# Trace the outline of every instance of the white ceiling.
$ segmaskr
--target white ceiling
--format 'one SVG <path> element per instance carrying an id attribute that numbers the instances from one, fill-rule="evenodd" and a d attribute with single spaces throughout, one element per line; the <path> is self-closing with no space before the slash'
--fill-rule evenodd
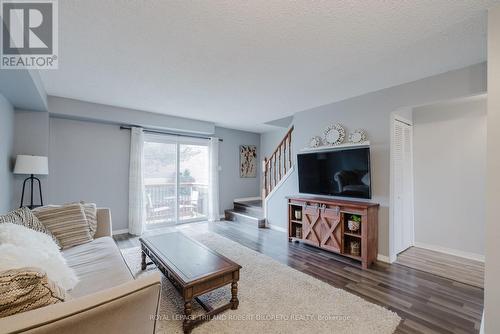
<path id="1" fill-rule="evenodd" d="M 215 122 L 219 125 L 262 132 L 268 128 L 263 123 L 288 116 L 299 111 L 391 86 L 484 61 L 486 57 L 486 10 L 500 0 L 430 0 L 300 1 L 276 0 L 223 1 L 97 0 L 59 0 L 59 70 L 43 71 L 42 78 L 48 94 L 94 102 Z"/>

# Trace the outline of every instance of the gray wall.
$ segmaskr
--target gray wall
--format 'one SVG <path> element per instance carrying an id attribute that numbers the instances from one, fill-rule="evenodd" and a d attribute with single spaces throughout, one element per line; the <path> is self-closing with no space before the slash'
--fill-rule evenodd
<path id="1" fill-rule="evenodd" d="M 341 122 L 348 131 L 358 128 L 363 128 L 367 131 L 371 146 L 372 172 L 372 201 L 380 204 L 379 215 L 379 253 L 388 257 L 389 251 L 389 243 L 390 153 L 390 119 L 391 113 L 404 107 L 422 105 L 455 98 L 480 94 L 486 92 L 486 63 L 473 66 L 371 93 L 294 114 L 293 122 L 295 129 L 292 137 L 293 147 L 295 151 L 307 146 L 310 138 L 316 135 L 321 135 L 325 127 L 332 123 Z M 282 228 L 286 228 L 286 211 L 282 211 L 282 204 L 285 199 L 283 195 L 275 195 L 268 203 L 268 211 L 277 210 L 273 214 L 274 219 L 270 223 Z M 294 186 L 294 191 L 290 190 L 287 195 L 292 195 L 298 193 L 298 188 Z M 289 178 L 287 182 L 296 182 L 295 178 Z M 267 147 L 267 143 L 263 143 L 262 147 Z"/>
<path id="2" fill-rule="evenodd" d="M 49 156 L 49 114 L 46 112 L 26 111 L 16 109 L 15 115 L 14 136 L 14 156 L 19 155 L 28 155 Z M 14 175 L 12 200 L 11 207 L 18 207 L 20 203 L 23 182 L 27 175 Z M 38 176 L 42 184 L 42 191 L 45 197 L 44 200 L 47 201 L 47 192 L 48 176 Z M 39 194 L 37 190 L 34 194 L 34 199 L 35 203 L 39 203 Z M 26 196 L 29 194 L 29 187 L 26 191 Z M 29 203 L 25 197 L 25 204 Z M 49 174 L 51 172 L 49 167 Z"/>
<path id="3" fill-rule="evenodd" d="M 423 244 L 483 255 L 484 251 L 486 172 L 486 97 L 422 107 L 413 109 L 414 184 L 415 242 Z"/>
<path id="4" fill-rule="evenodd" d="M 225 209 L 229 209 L 233 207 L 233 200 L 237 198 L 252 197 L 259 196 L 260 182 L 260 173 L 261 171 L 260 164 L 258 164 L 258 172 L 256 178 L 240 178 L 239 173 L 239 149 L 240 145 L 253 145 L 257 146 L 257 161 L 261 161 L 260 148 L 260 135 L 255 133 L 216 127 L 215 136 L 223 138 L 223 142 L 220 143 L 219 162 L 221 169 L 219 176 L 220 209 L 222 215 Z"/>
<path id="5" fill-rule="evenodd" d="M 111 125 L 80 121 L 50 118 L 49 174 L 48 183 L 48 203 L 63 203 L 82 200 L 94 202 L 103 207 L 111 208 L 114 230 L 128 228 L 128 182 L 129 162 L 130 132 L 121 130 L 115 125 Z"/>
<path id="6" fill-rule="evenodd" d="M 12 180 L 12 174 L 11 161 L 13 153 L 14 123 L 14 110 L 11 104 L 4 96 L 0 94 L 0 214 L 8 212 L 11 208 Z"/>
<path id="7" fill-rule="evenodd" d="M 215 129 L 214 123 L 155 113 L 100 104 L 59 97 L 48 96 L 48 107 L 51 115 L 60 118 L 64 118 L 80 120 L 95 121 L 103 123 L 118 124 L 128 124 L 151 128 L 170 129 L 168 130 L 196 133 L 212 134 Z"/>
<path id="8" fill-rule="evenodd" d="M 500 139 L 500 4 L 489 10 L 488 17 L 488 90 L 487 141 L 487 167 L 486 230 L 485 263 L 485 286 L 484 333 L 500 333 L 500 261 L 498 261 L 500 250 L 499 206 L 500 200 Z"/>
<path id="9" fill-rule="evenodd" d="M 265 157 L 268 159 L 277 147 L 277 144 L 281 141 L 288 130 L 288 128 L 278 128 L 275 130 L 262 133 L 260 138 L 261 138 L 260 142 L 261 152 L 261 159 L 262 161 Z"/>
<path id="10" fill-rule="evenodd" d="M 101 206 L 111 207 L 113 216 L 113 230 L 128 229 L 128 183 L 130 140 L 130 132 L 121 130 L 115 125 L 84 121 L 55 118 L 50 117 L 50 139 L 49 162 L 50 173 L 48 181 L 48 198 L 51 203 L 61 203 L 71 201 L 84 200 L 96 202 Z M 232 207 L 233 198 L 258 196 L 260 174 L 255 178 L 243 179 L 239 177 L 239 145 L 260 145 L 260 138 L 259 134 L 217 127 L 214 135 L 224 139 L 220 146 L 219 160 L 222 170 L 220 174 L 220 192 L 221 214 L 224 209 Z"/>

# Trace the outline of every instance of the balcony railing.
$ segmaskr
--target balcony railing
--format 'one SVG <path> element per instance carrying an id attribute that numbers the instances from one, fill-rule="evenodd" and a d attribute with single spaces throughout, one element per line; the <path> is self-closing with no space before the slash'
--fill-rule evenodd
<path id="1" fill-rule="evenodd" d="M 177 209 L 176 183 L 172 182 L 161 182 L 145 179 L 145 185 L 146 207 L 146 225 L 151 226 L 162 224 L 168 224 L 185 221 L 200 220 L 206 218 L 208 210 L 208 186 L 204 184 L 192 182 L 179 183 L 178 196 L 178 211 Z M 176 213 L 178 212 L 178 217 L 176 222 Z"/>

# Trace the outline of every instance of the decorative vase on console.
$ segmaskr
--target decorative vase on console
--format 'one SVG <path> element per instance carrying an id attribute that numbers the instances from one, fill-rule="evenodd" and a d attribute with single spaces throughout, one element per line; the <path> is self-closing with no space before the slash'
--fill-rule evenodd
<path id="1" fill-rule="evenodd" d="M 350 244 L 350 253 L 355 256 L 360 256 L 360 242 L 358 241 L 351 241 Z"/>
<path id="2" fill-rule="evenodd" d="M 361 221 L 361 217 L 358 215 L 351 215 L 348 221 L 348 228 L 351 232 L 358 233 L 360 227 Z"/>

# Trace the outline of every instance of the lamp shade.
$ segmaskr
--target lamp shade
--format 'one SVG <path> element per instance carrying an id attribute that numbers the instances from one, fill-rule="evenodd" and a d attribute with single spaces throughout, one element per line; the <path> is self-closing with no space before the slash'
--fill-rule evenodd
<path id="1" fill-rule="evenodd" d="M 14 174 L 28 174 L 45 175 L 49 175 L 48 168 L 48 158 L 44 156 L 21 155 L 17 155 L 14 171 Z"/>

